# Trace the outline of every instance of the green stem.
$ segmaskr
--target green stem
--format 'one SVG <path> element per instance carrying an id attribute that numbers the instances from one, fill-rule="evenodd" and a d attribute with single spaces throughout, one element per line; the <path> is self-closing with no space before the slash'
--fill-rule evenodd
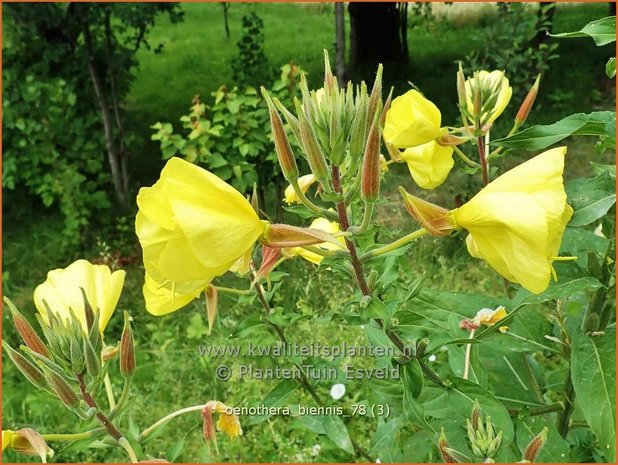
<path id="1" fill-rule="evenodd" d="M 220 286 L 218 285 L 213 286 L 219 291 L 225 293 L 233 294 L 238 295 L 249 295 L 253 294 L 254 291 L 251 289 L 238 289 Z"/>
<path id="2" fill-rule="evenodd" d="M 453 148 L 456 154 L 468 165 L 472 167 L 480 167 L 480 165 L 476 162 L 472 160 L 468 157 L 465 154 L 459 147 L 455 146 L 453 146 Z"/>
<path id="3" fill-rule="evenodd" d="M 104 384 L 106 392 L 108 399 L 109 406 L 111 410 L 115 409 L 116 405 L 110 378 L 109 377 L 109 373 L 106 373 L 104 379 Z"/>
<path id="4" fill-rule="evenodd" d="M 139 442 L 143 441 L 158 428 L 164 425 L 176 417 L 184 414 L 202 410 L 206 404 L 199 404 L 201 405 L 196 405 L 177 410 L 163 417 L 147 428 L 140 433 L 139 438 Z"/>
<path id="5" fill-rule="evenodd" d="M 118 442 L 121 446 L 127 453 L 132 463 L 138 463 L 139 461 L 135 452 L 131 446 L 128 440 L 124 437 L 121 437 Z"/>
<path id="6" fill-rule="evenodd" d="M 562 404 L 563 404 L 564 408 L 558 419 L 557 428 L 560 435 L 564 438 L 568 435 L 570 423 L 570 416 L 574 409 L 575 393 L 571 377 L 571 369 L 569 368 L 566 378 Z"/>
<path id="7" fill-rule="evenodd" d="M 375 257 L 391 252 L 427 234 L 427 231 L 422 228 L 406 235 L 391 243 L 381 247 L 372 250 L 364 254 L 360 257 L 363 262 Z"/>
<path id="8" fill-rule="evenodd" d="M 116 406 L 112 410 L 109 415 L 109 419 L 111 420 L 121 411 L 125 404 L 129 394 L 131 381 L 132 377 L 126 377 L 124 380 L 123 390 L 122 391 L 121 396 Z"/>
<path id="9" fill-rule="evenodd" d="M 361 234 L 365 232 L 370 225 L 373 214 L 375 207 L 375 201 L 364 201 L 364 212 L 362 221 L 359 227 L 351 227 L 350 230 L 353 234 Z"/>
<path id="10" fill-rule="evenodd" d="M 67 441 L 72 442 L 91 438 L 106 431 L 104 428 L 98 428 L 92 430 L 80 433 L 67 433 L 69 434 L 57 433 L 59 434 L 54 433 L 42 434 L 42 438 L 46 441 Z"/>
<path id="11" fill-rule="evenodd" d="M 334 212 L 326 210 L 316 205 L 308 199 L 301 189 L 299 185 L 297 179 L 290 183 L 302 204 L 317 215 L 331 220 L 335 220 L 338 218 Z"/>
<path id="12" fill-rule="evenodd" d="M 301 248 L 321 256 L 324 257 L 347 256 L 349 256 L 348 252 L 342 249 L 340 250 L 329 250 L 314 246 L 301 246 Z"/>

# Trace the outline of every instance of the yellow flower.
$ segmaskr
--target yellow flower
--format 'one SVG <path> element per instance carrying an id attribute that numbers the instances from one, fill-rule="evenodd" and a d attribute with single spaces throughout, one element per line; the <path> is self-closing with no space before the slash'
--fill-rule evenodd
<path id="1" fill-rule="evenodd" d="M 233 413 L 234 410 L 223 403 L 219 401 L 208 401 L 202 410 L 203 424 L 203 431 L 205 440 L 215 440 L 216 445 L 216 440 L 213 429 L 213 419 L 212 414 L 215 413 L 220 414 L 216 424 L 217 431 L 224 431 L 229 437 L 234 438 L 243 434 L 243 432 L 237 415 Z"/>
<path id="2" fill-rule="evenodd" d="M 36 288 L 34 292 L 34 303 L 44 321 L 48 321 L 48 314 L 44 301 L 54 313 L 68 323 L 71 318 L 71 309 L 79 321 L 84 331 L 87 332 L 84 298 L 80 289 L 82 288 L 93 311 L 99 313 L 99 330 L 103 332 L 115 309 L 121 293 L 126 273 L 122 270 L 111 272 L 110 268 L 104 265 L 94 265 L 85 260 L 80 259 L 63 269 L 56 269 L 48 272 L 47 280 Z"/>
<path id="3" fill-rule="evenodd" d="M 2 451 L 3 451 L 9 447 L 15 434 L 14 431 L 10 430 L 2 430 Z"/>
<path id="4" fill-rule="evenodd" d="M 435 141 L 431 141 L 427 143 L 419 146 L 407 148 L 400 156 L 407 164 L 412 177 L 417 185 L 424 189 L 432 189 L 442 184 L 447 177 L 454 164 L 453 157 L 453 147 L 449 146 L 441 146 Z"/>
<path id="5" fill-rule="evenodd" d="M 137 199 L 139 210 L 136 219 L 136 232 L 143 250 L 143 258 L 147 276 L 144 291 L 148 311 L 154 314 L 163 314 L 179 309 L 191 300 L 188 296 L 197 296 L 203 291 L 213 278 L 224 273 L 234 266 L 239 259 L 244 258 L 264 232 L 266 224 L 261 221 L 249 203 L 242 194 L 213 174 L 195 165 L 176 157 L 169 160 L 163 169 L 159 180 L 151 187 L 140 189 Z"/>
<path id="6" fill-rule="evenodd" d="M 473 320 L 473 323 L 477 326 L 484 325 L 489 326 L 493 326 L 499 321 L 503 319 L 507 316 L 507 312 L 504 306 L 500 306 L 494 310 L 488 309 L 486 308 L 479 310 Z M 504 333 L 508 330 L 508 326 L 502 326 L 499 328 L 500 332 Z"/>
<path id="7" fill-rule="evenodd" d="M 510 170 L 490 183 L 468 202 L 451 213 L 459 228 L 465 228 L 470 234 L 467 240 L 468 249 L 471 255 L 486 260 L 496 271 L 509 280 L 520 284 L 533 293 L 543 292 L 549 284 L 550 277 L 555 275 L 551 262 L 557 258 L 565 227 L 574 212 L 567 203 L 562 177 L 566 147 L 559 147 L 547 151 Z"/>
<path id="8" fill-rule="evenodd" d="M 306 260 L 317 265 L 319 265 L 323 259 L 322 256 L 301 247 L 294 247 L 286 251 L 288 255 L 295 256 L 300 256 Z M 317 218 L 310 224 L 310 229 L 317 229 L 332 234 L 339 233 L 340 229 L 338 223 L 334 222 L 330 222 L 326 219 L 322 218 Z M 316 245 L 316 247 L 326 250 L 344 249 L 345 239 L 341 236 L 336 239 L 342 245 L 338 247 L 336 244 L 330 242 L 326 242 Z"/>
<path id="9" fill-rule="evenodd" d="M 439 137 L 442 133 L 440 128 L 441 120 L 441 113 L 435 105 L 416 90 L 410 90 L 405 94 L 394 99 L 387 113 L 383 133 L 386 143 L 398 148 L 407 148 L 425 144 Z"/>
<path id="10" fill-rule="evenodd" d="M 298 183 L 300 188 L 303 193 L 306 193 L 310 186 L 315 183 L 316 179 L 313 174 L 308 174 L 298 178 Z M 301 202 L 298 196 L 290 184 L 285 190 L 285 196 L 283 200 L 289 205 L 296 203 L 301 203 Z"/>
<path id="11" fill-rule="evenodd" d="M 505 77 L 504 72 L 496 70 L 489 72 L 481 69 L 476 76 L 468 79 L 465 84 L 467 104 L 467 111 L 474 115 L 474 106 L 473 93 L 477 91 L 472 88 L 482 90 L 482 95 L 487 97 L 480 101 L 482 107 L 488 98 L 492 95 L 491 88 L 497 92 L 497 97 L 492 109 L 486 109 L 481 116 L 482 124 L 491 123 L 500 116 L 510 101 L 512 94 L 512 89 L 509 85 L 509 80 Z"/>

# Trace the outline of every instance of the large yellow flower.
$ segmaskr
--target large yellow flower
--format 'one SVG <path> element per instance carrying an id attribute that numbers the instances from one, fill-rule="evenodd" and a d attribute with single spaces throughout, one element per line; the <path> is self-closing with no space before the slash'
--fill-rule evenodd
<path id="1" fill-rule="evenodd" d="M 318 265 L 322 262 L 323 258 L 322 256 L 301 247 L 296 247 L 286 250 L 287 254 L 294 256 L 300 256 L 310 262 Z M 310 229 L 317 229 L 332 234 L 339 233 L 340 229 L 337 222 L 331 222 L 323 218 L 317 218 L 310 224 Z M 338 246 L 331 242 L 325 242 L 315 246 L 324 250 L 333 250 L 344 249 L 345 239 L 341 236 L 336 239 L 342 245 Z"/>
<path id="2" fill-rule="evenodd" d="M 482 94 L 488 98 L 491 96 L 490 89 L 494 89 L 497 93 L 497 98 L 492 108 L 487 110 L 480 116 L 484 124 L 491 123 L 500 116 L 510 101 L 512 94 L 512 89 L 509 84 L 509 80 L 505 77 L 504 72 L 497 70 L 489 72 L 481 69 L 476 76 L 468 79 L 465 84 L 468 113 L 474 114 L 473 91 L 473 87 L 482 91 Z M 485 102 L 481 99 L 481 106 Z"/>
<path id="3" fill-rule="evenodd" d="M 266 225 L 258 216 L 242 194 L 213 174 L 179 158 L 171 158 L 163 169 L 159 180 L 151 187 L 140 189 L 137 199 L 139 210 L 136 219 L 136 232 L 143 250 L 144 263 L 147 275 L 144 291 L 148 311 L 154 314 L 163 314 L 179 309 L 191 300 L 189 296 L 198 296 L 214 277 L 221 275 L 234 266 L 239 259 L 244 258 L 264 232 Z"/>
<path id="4" fill-rule="evenodd" d="M 421 188 L 428 189 L 432 189 L 442 184 L 447 177 L 454 164 L 453 157 L 453 147 L 449 146 L 441 146 L 435 141 L 431 141 L 427 143 L 419 146 L 407 148 L 400 156 L 407 164 L 411 175 L 414 180 Z"/>
<path id="5" fill-rule="evenodd" d="M 67 322 L 71 320 L 71 309 L 86 333 L 87 327 L 84 299 L 80 288 L 83 289 L 90 305 L 94 312 L 99 312 L 99 330 L 103 332 L 118 302 L 124 282 L 125 274 L 124 270 L 118 270 L 112 273 L 109 267 L 102 265 L 94 265 L 82 259 L 73 263 L 66 268 L 49 271 L 46 281 L 38 286 L 34 292 L 34 302 L 43 319 L 48 322 L 46 303 L 53 312 Z"/>
<path id="6" fill-rule="evenodd" d="M 441 113 L 435 105 L 416 90 L 410 90 L 405 94 L 394 99 L 386 115 L 383 133 L 386 143 L 398 148 L 407 148 L 425 144 L 439 137 L 442 133 L 441 128 Z"/>
<path id="7" fill-rule="evenodd" d="M 470 233 L 467 239 L 468 249 L 471 255 L 486 260 L 496 271 L 509 280 L 520 284 L 533 293 L 543 292 L 549 284 L 550 276 L 555 275 L 551 262 L 557 258 L 564 230 L 573 213 L 572 208 L 567 203 L 562 177 L 566 147 L 560 147 L 545 152 L 512 169 L 490 183 L 468 202 L 452 213 L 457 225 Z"/>

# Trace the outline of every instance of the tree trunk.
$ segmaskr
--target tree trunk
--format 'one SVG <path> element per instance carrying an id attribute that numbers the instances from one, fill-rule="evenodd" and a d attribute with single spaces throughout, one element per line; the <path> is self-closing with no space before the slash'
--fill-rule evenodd
<path id="1" fill-rule="evenodd" d="M 360 3 L 350 2 L 348 7 L 351 27 L 350 36 L 350 45 L 351 49 L 350 60 L 350 67 L 362 73 L 374 72 L 379 63 L 390 63 L 405 64 L 408 60 L 407 48 L 402 39 L 402 22 L 408 19 L 401 16 L 404 8 L 401 3 Z"/>
<path id="2" fill-rule="evenodd" d="M 551 33 L 553 28 L 553 22 L 556 6 L 556 2 L 540 2 L 537 12 L 537 32 L 533 42 L 534 46 L 537 48 L 549 39 L 548 33 Z"/>
<path id="3" fill-rule="evenodd" d="M 344 6 L 342 2 L 337 2 L 335 5 L 335 24 L 336 38 L 335 42 L 336 56 L 336 63 L 335 63 L 337 79 L 340 87 L 344 87 L 346 79 L 345 72 L 345 17 Z"/>
<path id="4" fill-rule="evenodd" d="M 223 8 L 224 20 L 224 24 L 226 36 L 229 40 L 230 36 L 230 33 L 228 17 L 228 13 L 230 5 L 230 3 L 228 2 L 222 2 L 221 4 Z"/>

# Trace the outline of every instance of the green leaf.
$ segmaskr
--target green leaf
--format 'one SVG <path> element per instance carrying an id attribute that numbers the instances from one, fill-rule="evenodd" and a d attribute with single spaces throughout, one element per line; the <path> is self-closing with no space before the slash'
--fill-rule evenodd
<path id="1" fill-rule="evenodd" d="M 590 135 L 594 136 L 607 137 L 612 146 L 615 147 L 616 131 L 615 133 L 616 117 L 616 113 L 609 111 L 601 111 L 588 114 L 580 113 L 569 116 L 553 124 L 533 126 L 510 137 L 495 140 L 494 143 L 505 148 L 522 149 L 533 151 L 544 149 L 570 136 L 579 135 Z"/>
<path id="2" fill-rule="evenodd" d="M 401 366 L 402 380 L 404 388 L 404 392 L 411 394 L 415 399 L 421 394 L 423 387 L 424 379 L 421 367 L 419 361 L 414 358 L 407 363 Z"/>
<path id="3" fill-rule="evenodd" d="M 361 305 L 360 313 L 365 315 L 371 318 L 378 319 L 382 320 L 384 324 L 384 328 L 387 329 L 391 326 L 391 316 L 389 311 L 385 304 L 377 297 L 372 297 L 367 307 L 363 309 Z"/>
<path id="4" fill-rule="evenodd" d="M 174 443 L 167 451 L 165 456 L 167 460 L 171 462 L 175 461 L 181 455 L 185 448 L 185 436 Z"/>
<path id="5" fill-rule="evenodd" d="M 318 434 L 325 435 L 337 446 L 350 454 L 354 454 L 354 448 L 347 429 L 341 418 L 335 415 L 318 415 L 310 416 L 300 416 L 295 422 L 294 426 L 311 431 Z"/>
<path id="6" fill-rule="evenodd" d="M 608 60 L 608 61 L 606 65 L 606 69 L 605 71 L 608 78 L 614 78 L 616 74 L 616 59 L 617 58 L 613 57 Z"/>
<path id="7" fill-rule="evenodd" d="M 559 38 L 567 38 L 590 37 L 592 38 L 597 46 L 602 46 L 610 43 L 616 40 L 616 16 L 611 16 L 590 22 L 579 31 L 555 34 L 548 34 L 552 37 Z"/>
<path id="8" fill-rule="evenodd" d="M 569 297 L 577 293 L 599 288 L 601 284 L 598 280 L 592 277 L 583 277 L 572 280 L 561 282 L 560 278 L 557 283 L 552 282 L 545 292 L 538 294 L 534 294 L 523 288 L 519 290 L 513 299 L 512 304 L 512 308 L 516 308 L 525 305 L 536 304 L 551 300 Z"/>
<path id="9" fill-rule="evenodd" d="M 615 203 L 616 199 L 616 195 L 615 180 L 608 173 L 604 173 L 592 179 L 586 178 L 577 179 L 568 184 L 566 188 L 569 202 L 575 211 L 569 225 L 573 227 L 584 226 L 594 222 L 605 215 Z"/>
<path id="10" fill-rule="evenodd" d="M 586 421 L 599 440 L 602 449 L 608 463 L 616 463 L 615 422 L 616 399 L 615 384 L 616 377 L 615 338 L 615 329 L 607 332 L 603 336 L 590 337 L 583 333 L 577 324 L 571 335 L 572 342 L 571 363 L 571 377 L 576 394 L 576 398 L 580 405 Z"/>

